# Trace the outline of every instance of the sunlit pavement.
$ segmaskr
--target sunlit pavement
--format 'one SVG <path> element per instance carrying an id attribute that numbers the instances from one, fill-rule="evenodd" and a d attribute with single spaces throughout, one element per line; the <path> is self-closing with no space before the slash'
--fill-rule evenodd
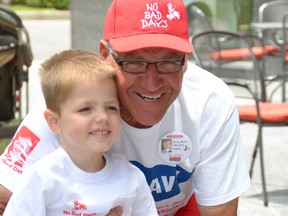
<path id="1" fill-rule="evenodd" d="M 265 127 L 263 133 L 264 158 L 267 190 L 268 194 L 268 207 L 264 207 L 263 199 L 262 186 L 260 175 L 259 154 L 257 157 L 252 178 L 252 187 L 240 198 L 239 211 L 239 215 L 264 216 L 284 216 L 288 215 L 288 166 L 287 162 L 288 156 L 288 127 Z M 250 163 L 252 156 L 253 148 L 255 144 L 256 140 L 257 129 L 256 125 L 250 123 L 241 125 L 242 137 L 248 163 Z"/>

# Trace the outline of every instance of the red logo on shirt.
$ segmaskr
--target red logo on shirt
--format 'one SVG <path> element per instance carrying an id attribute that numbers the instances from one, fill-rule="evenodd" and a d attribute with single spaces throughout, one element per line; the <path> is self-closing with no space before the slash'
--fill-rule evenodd
<path id="1" fill-rule="evenodd" d="M 79 210 L 83 209 L 86 210 L 87 208 L 88 207 L 84 204 L 82 204 L 77 200 L 75 200 L 73 201 L 74 205 L 74 209 L 72 210 Z"/>
<path id="2" fill-rule="evenodd" d="M 77 200 L 73 200 L 73 207 L 72 210 L 63 210 L 62 215 L 79 216 L 95 216 L 99 215 L 95 212 L 87 212 L 90 210 L 87 210 L 88 208 L 86 204 L 81 203 Z M 69 205 L 72 205 L 72 204 L 69 200 Z"/>
<path id="3" fill-rule="evenodd" d="M 22 169 L 25 164 L 27 158 L 33 150 L 39 141 L 40 139 L 30 130 L 25 126 L 23 126 L 17 133 L 12 140 L 12 141 L 6 150 L 2 157 L 2 162 L 4 163 L 14 170 L 20 174 L 22 173 Z"/>

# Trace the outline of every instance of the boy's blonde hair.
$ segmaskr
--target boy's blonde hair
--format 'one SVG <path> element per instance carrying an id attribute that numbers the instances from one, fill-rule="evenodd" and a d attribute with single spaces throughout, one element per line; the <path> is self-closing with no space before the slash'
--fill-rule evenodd
<path id="1" fill-rule="evenodd" d="M 43 62 L 40 67 L 40 76 L 41 86 L 44 96 L 47 108 L 53 111 L 60 113 L 60 104 L 66 100 L 75 86 L 81 85 L 81 81 L 86 79 L 95 80 L 115 79 L 115 69 L 105 60 L 99 55 L 88 51 L 80 50 L 66 50 L 52 56 L 52 57 Z"/>

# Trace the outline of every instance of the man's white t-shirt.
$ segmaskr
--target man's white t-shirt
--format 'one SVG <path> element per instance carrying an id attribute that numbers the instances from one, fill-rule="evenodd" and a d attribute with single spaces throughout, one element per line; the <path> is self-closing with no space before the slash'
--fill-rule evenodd
<path id="1" fill-rule="evenodd" d="M 174 215 L 177 210 L 186 205 L 193 192 L 199 204 L 206 206 L 218 205 L 233 200 L 250 187 L 250 180 L 241 142 L 237 105 L 233 94 L 224 82 L 208 72 L 191 63 L 189 63 L 183 79 L 182 89 L 178 97 L 168 110 L 162 120 L 151 128 L 143 129 L 133 128 L 122 121 L 122 131 L 118 140 L 109 153 L 123 153 L 129 161 L 142 170 L 149 185 L 160 215 Z M 57 138 L 48 127 L 43 116 L 44 106 L 43 101 L 41 107 L 31 111 L 21 124 L 11 144 L 11 147 L 21 135 L 28 137 L 33 144 L 29 150 L 23 167 L 19 167 L 8 161 L 9 146 L 0 158 L 0 183 L 12 191 L 19 178 L 19 174 L 28 166 L 55 149 L 59 146 Z M 164 149 L 163 143 L 168 140 L 171 144 L 168 149 Z"/>

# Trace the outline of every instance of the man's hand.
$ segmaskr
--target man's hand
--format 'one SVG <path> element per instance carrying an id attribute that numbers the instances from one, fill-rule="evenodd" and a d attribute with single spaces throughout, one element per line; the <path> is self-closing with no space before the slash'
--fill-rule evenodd
<path id="1" fill-rule="evenodd" d="M 0 216 L 2 216 L 6 207 L 7 204 L 12 194 L 13 193 L 1 185 L 0 186 Z"/>
<path id="2" fill-rule="evenodd" d="M 109 211 L 109 213 L 105 216 L 122 216 L 123 212 L 123 209 L 119 206 L 118 206 L 114 208 Z"/>

